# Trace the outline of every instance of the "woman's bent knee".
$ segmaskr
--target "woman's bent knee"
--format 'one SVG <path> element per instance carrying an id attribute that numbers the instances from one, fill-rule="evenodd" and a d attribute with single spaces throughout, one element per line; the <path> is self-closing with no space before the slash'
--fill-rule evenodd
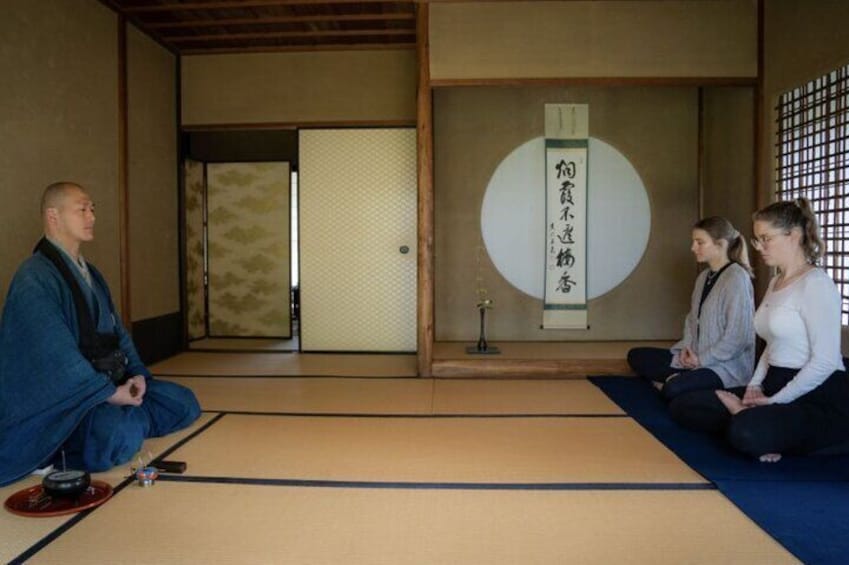
<path id="1" fill-rule="evenodd" d="M 724 430 L 730 415 L 716 396 L 716 392 L 712 390 L 698 390 L 696 391 L 686 392 L 672 399 L 669 405 L 669 410 L 671 418 L 680 425 L 692 430 L 707 432 L 718 432 Z"/>
<path id="2" fill-rule="evenodd" d="M 759 417 L 757 408 L 752 408 L 742 411 L 732 418 L 727 433 L 729 443 L 738 451 L 754 456 L 780 451 L 780 448 L 774 438 L 775 430 L 770 429 L 769 423 Z"/>
<path id="3" fill-rule="evenodd" d="M 741 452 L 755 456 L 760 455 L 765 452 L 760 450 L 760 439 L 757 433 L 749 426 L 744 423 L 741 423 L 734 417 L 727 433 L 728 440 L 732 447 Z"/>
<path id="4" fill-rule="evenodd" d="M 689 395 L 681 395 L 671 399 L 669 405 L 669 412 L 671 419 L 680 425 L 689 428 L 697 428 L 691 420 L 692 413 L 694 408 L 691 402 L 687 397 Z"/>

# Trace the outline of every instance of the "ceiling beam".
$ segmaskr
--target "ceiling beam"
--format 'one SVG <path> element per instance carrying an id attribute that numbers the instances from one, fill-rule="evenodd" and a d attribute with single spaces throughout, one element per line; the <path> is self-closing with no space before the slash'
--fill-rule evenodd
<path id="1" fill-rule="evenodd" d="M 204 48 L 189 48 L 181 49 L 180 53 L 184 55 L 236 54 L 241 53 L 297 52 L 330 51 L 388 50 L 409 50 L 415 48 L 415 42 L 408 43 L 384 43 L 362 44 L 337 44 L 303 45 L 292 46 L 278 45 L 242 47 Z"/>
<path id="2" fill-rule="evenodd" d="M 259 25 L 289 23 L 351 22 L 374 21 L 410 21 L 415 19 L 415 13 L 384 14 L 362 14 L 330 15 L 262 17 L 252 18 L 208 19 L 200 19 L 184 20 L 177 22 L 159 22 L 146 24 L 147 28 L 153 30 L 205 27 L 211 27 L 227 25 Z"/>
<path id="3" fill-rule="evenodd" d="M 213 0 L 205 2 L 192 2 L 130 6 L 122 7 L 121 11 L 128 14 L 133 14 L 198 10 L 208 10 L 276 6 L 286 6 L 301 5 L 307 7 L 313 7 L 325 5 L 331 6 L 335 4 L 387 4 L 401 5 L 408 4 L 412 6 L 413 0 L 403 1 L 369 0 L 339 0 L 315 2 L 305 2 L 305 0 Z"/>
<path id="4" fill-rule="evenodd" d="M 382 30 L 370 29 L 368 30 L 331 30 L 309 31 L 264 32 L 203 35 L 177 36 L 166 37 L 168 41 L 175 44 L 180 44 L 194 42 L 209 42 L 243 40 L 272 39 L 326 37 L 387 36 L 409 35 L 415 36 L 415 29 L 388 29 Z"/>

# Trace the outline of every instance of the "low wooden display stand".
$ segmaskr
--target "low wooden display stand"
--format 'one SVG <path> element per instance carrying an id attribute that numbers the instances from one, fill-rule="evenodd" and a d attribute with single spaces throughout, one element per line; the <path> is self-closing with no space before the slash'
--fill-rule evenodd
<path id="1" fill-rule="evenodd" d="M 473 356 L 466 354 L 467 342 L 434 342 L 432 371 L 433 377 L 528 378 L 583 378 L 590 375 L 632 375 L 631 371 L 627 364 L 626 357 L 629 349 L 642 346 L 669 347 L 672 342 L 662 341 L 619 341 L 611 342 L 496 342 L 502 354 L 495 356 Z"/>

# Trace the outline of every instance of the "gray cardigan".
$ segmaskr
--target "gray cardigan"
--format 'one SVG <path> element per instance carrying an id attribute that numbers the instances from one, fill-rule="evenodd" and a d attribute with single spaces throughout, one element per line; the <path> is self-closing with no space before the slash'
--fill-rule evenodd
<path id="1" fill-rule="evenodd" d="M 702 306 L 701 317 L 698 316 L 699 304 L 709 270 L 705 268 L 697 277 L 691 299 L 691 309 L 686 318 L 683 338 L 670 349 L 674 355 L 687 346 L 698 355 L 701 366 L 712 370 L 719 376 L 726 388 L 746 385 L 753 374 L 754 362 L 755 334 L 753 321 L 754 311 L 753 286 L 749 274 L 738 263 L 732 263 L 720 275 Z"/>

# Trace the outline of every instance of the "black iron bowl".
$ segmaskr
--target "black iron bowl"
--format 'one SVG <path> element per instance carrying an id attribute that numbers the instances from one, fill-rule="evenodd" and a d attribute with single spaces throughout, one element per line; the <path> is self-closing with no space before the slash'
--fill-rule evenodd
<path id="1" fill-rule="evenodd" d="M 90 486 L 91 482 L 90 474 L 86 471 L 72 470 L 61 470 L 51 472 L 45 476 L 42 482 L 42 486 L 45 492 L 51 496 L 56 497 L 60 497 L 71 498 L 80 496 Z"/>

